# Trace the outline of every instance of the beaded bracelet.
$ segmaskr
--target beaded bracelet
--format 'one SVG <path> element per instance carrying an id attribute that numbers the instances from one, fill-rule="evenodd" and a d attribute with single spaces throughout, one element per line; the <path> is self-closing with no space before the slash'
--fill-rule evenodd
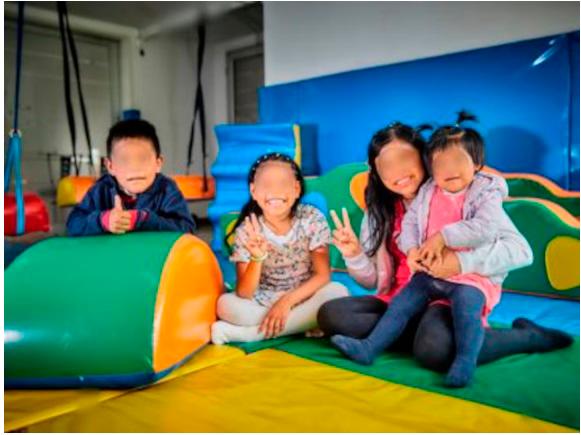
<path id="1" fill-rule="evenodd" d="M 263 262 L 268 256 L 268 252 L 266 252 L 260 257 L 251 256 L 251 261 L 256 262 Z"/>

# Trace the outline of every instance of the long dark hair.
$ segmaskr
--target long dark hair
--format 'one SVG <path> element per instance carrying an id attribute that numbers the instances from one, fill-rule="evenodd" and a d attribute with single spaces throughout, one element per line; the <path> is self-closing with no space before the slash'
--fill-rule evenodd
<path id="1" fill-rule="evenodd" d="M 292 158 L 287 155 L 280 153 L 269 153 L 261 156 L 254 162 L 250 168 L 247 181 L 249 187 L 254 181 L 257 171 L 262 164 L 274 161 L 288 163 L 291 167 L 296 178 L 300 185 L 300 190 L 299 197 L 296 199 L 291 208 L 291 216 L 295 215 L 296 210 L 305 191 L 305 181 L 299 166 Z M 251 196 L 247 203 L 243 206 L 234 226 L 232 228 L 226 235 L 224 240 L 229 248 L 228 240 L 240 225 L 244 222 L 245 218 L 254 213 L 257 217 L 262 216 L 263 212 L 258 203 Z"/>
<path id="2" fill-rule="evenodd" d="M 414 129 L 410 126 L 399 122 L 395 122 L 375 133 L 368 146 L 369 181 L 365 191 L 365 198 L 367 207 L 369 230 L 369 246 L 366 254 L 373 257 L 381 245 L 391 239 L 395 210 L 395 205 L 400 196 L 386 188 L 380 177 L 375 161 L 382 149 L 394 140 L 398 139 L 406 142 L 413 146 L 422 157 L 424 149 L 425 142 L 421 135 L 422 131 L 431 127 L 425 124 Z"/>
<path id="3" fill-rule="evenodd" d="M 484 142 L 482 137 L 475 129 L 467 127 L 463 127 L 462 124 L 468 121 L 477 121 L 477 117 L 463 110 L 459 112 L 455 125 L 445 125 L 435 130 L 431 136 L 426 146 L 425 157 L 425 163 L 431 174 L 432 171 L 431 167 L 433 154 L 437 151 L 441 151 L 451 146 L 455 145 L 462 146 L 471 157 L 476 167 L 480 170 L 484 164 Z"/>

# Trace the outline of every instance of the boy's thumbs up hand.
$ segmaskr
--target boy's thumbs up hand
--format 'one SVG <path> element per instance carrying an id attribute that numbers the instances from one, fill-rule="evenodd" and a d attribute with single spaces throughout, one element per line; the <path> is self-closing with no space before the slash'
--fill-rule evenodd
<path id="1" fill-rule="evenodd" d="M 124 210 L 123 207 L 122 201 L 119 195 L 115 195 L 114 200 L 114 207 L 110 210 L 108 218 L 108 228 L 111 233 L 118 234 L 122 234 L 131 229 L 132 226 L 131 221 L 131 216 L 130 212 Z"/>
<path id="2" fill-rule="evenodd" d="M 113 209 L 116 210 L 123 210 L 123 206 L 122 201 L 119 195 L 115 195 L 114 200 L 114 205 Z"/>

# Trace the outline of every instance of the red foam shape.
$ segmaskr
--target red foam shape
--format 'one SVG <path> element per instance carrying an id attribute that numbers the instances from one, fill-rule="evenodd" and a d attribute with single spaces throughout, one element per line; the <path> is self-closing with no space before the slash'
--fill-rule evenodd
<path id="1" fill-rule="evenodd" d="M 31 192 L 24 193 L 25 213 L 25 233 L 38 232 L 46 232 L 50 231 L 50 220 L 47 206 L 38 194 Z M 16 199 L 14 193 L 6 193 L 4 196 L 4 236 L 13 236 L 17 235 L 16 230 Z"/>

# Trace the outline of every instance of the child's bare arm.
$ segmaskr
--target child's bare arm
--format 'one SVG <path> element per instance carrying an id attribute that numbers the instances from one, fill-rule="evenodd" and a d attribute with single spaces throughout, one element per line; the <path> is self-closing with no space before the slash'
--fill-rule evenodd
<path id="1" fill-rule="evenodd" d="M 262 262 L 249 261 L 251 262 L 244 263 L 240 262 L 236 264 L 236 270 L 237 278 L 235 291 L 239 297 L 248 299 L 252 298 L 259 285 L 262 266 Z"/>
<path id="2" fill-rule="evenodd" d="M 237 280 L 236 289 L 237 295 L 243 298 L 252 298 L 259 285 L 262 268 L 262 263 L 266 258 L 268 244 L 262 233 L 257 217 L 253 214 L 245 219 L 243 228 L 239 231 L 238 235 L 240 238 L 239 242 L 248 253 L 250 261 L 240 261 L 236 263 Z"/>
<path id="3" fill-rule="evenodd" d="M 331 272 L 329 262 L 329 251 L 327 246 L 311 251 L 311 257 L 313 265 L 313 276 L 294 290 L 289 291 L 274 304 L 264 318 L 258 330 L 265 333 L 265 338 L 270 338 L 276 336 L 284 329 L 287 318 L 292 308 L 310 297 L 326 284 L 330 281 Z"/>
<path id="4" fill-rule="evenodd" d="M 289 292 L 284 296 L 291 305 L 294 306 L 309 298 L 326 284 L 330 282 L 331 275 L 329 257 L 329 251 L 328 247 L 322 247 L 310 252 L 313 266 L 313 275 L 301 285 L 295 289 Z"/>

